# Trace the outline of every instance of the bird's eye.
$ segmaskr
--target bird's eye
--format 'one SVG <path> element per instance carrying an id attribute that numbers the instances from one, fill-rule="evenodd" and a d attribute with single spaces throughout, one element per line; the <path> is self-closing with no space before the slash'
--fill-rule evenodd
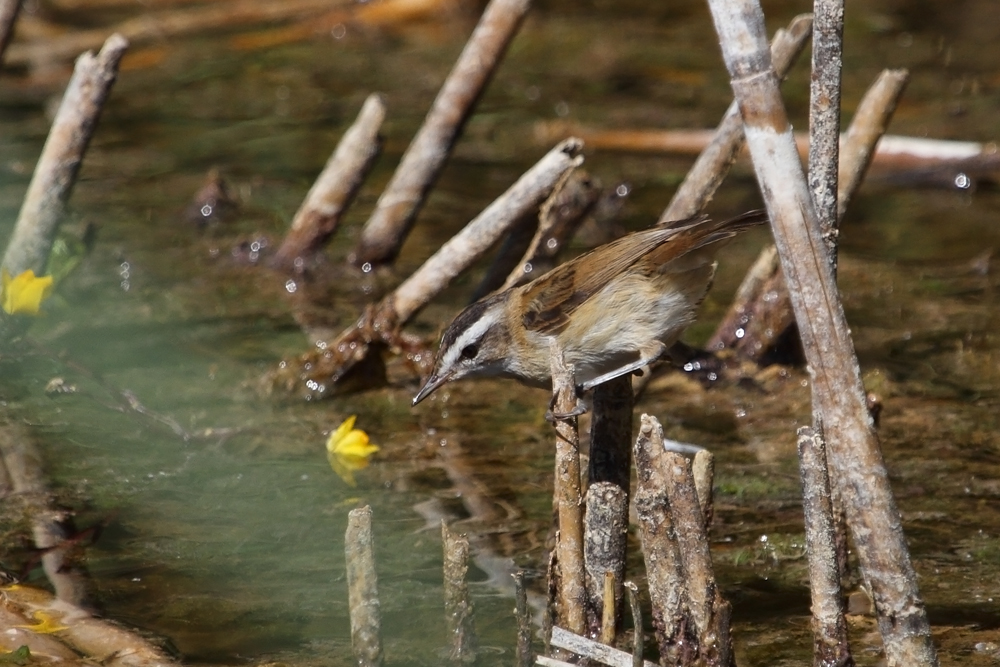
<path id="1" fill-rule="evenodd" d="M 477 345 L 471 344 L 466 346 L 462 349 L 460 354 L 463 359 L 474 359 L 478 354 L 479 349 Z"/>

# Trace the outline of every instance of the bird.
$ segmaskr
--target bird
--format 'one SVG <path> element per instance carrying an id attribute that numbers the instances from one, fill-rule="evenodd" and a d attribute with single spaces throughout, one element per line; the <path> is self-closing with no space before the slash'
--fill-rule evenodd
<path id="1" fill-rule="evenodd" d="M 431 372 L 412 400 L 415 406 L 447 382 L 467 377 L 508 377 L 534 387 L 551 387 L 550 352 L 553 340 L 572 369 L 579 394 L 624 374 L 636 372 L 659 358 L 695 319 L 695 312 L 711 285 L 716 270 L 715 253 L 724 242 L 741 232 L 769 221 L 765 211 L 755 210 L 720 222 L 703 215 L 658 224 L 609 242 L 555 268 L 531 282 L 489 295 L 466 307 L 444 330 Z"/>

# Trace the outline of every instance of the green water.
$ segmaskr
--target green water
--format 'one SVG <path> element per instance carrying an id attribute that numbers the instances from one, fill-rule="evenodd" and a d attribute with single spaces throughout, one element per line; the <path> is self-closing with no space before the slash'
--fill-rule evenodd
<path id="1" fill-rule="evenodd" d="M 233 51 L 223 34 L 175 40 L 157 65 L 122 72 L 82 170 L 67 228 L 97 224 L 97 245 L 49 303 L 18 352 L 0 357 L 0 395 L 11 418 L 26 420 L 44 451 L 58 501 L 75 510 L 77 526 L 106 525 L 98 541 L 84 552 L 98 607 L 108 616 L 168 639 L 187 661 L 214 663 L 276 660 L 340 665 L 352 662 L 342 547 L 348 510 L 373 505 L 387 659 L 395 665 L 439 665 L 447 645 L 441 600 L 440 545 L 434 516 L 464 518 L 475 501 L 490 508 L 490 519 L 459 524 L 479 537 L 474 552 L 540 574 L 551 507 L 551 434 L 542 419 L 546 396 L 501 382 L 462 385 L 413 411 L 408 406 L 418 380 L 397 371 L 386 389 L 314 403 L 265 390 L 267 373 L 310 346 L 296 323 L 285 277 L 232 257 L 234 246 L 257 239 L 275 246 L 313 179 L 369 92 L 382 91 L 389 105 L 385 152 L 327 253 L 330 272 L 341 263 L 473 24 L 460 16 L 427 24 L 346 33 L 258 51 Z M 985 185 L 972 192 L 902 185 L 874 179 L 854 199 L 843 231 L 841 277 L 847 311 L 867 379 L 886 404 L 880 433 L 945 663 L 992 660 L 974 644 L 997 640 L 1000 561 L 1000 440 L 997 429 L 1000 349 L 996 270 L 976 271 L 971 261 L 1000 242 L 998 192 Z M 685 1 L 660 8 L 639 3 L 541 4 L 534 9 L 466 130 L 389 282 L 407 274 L 548 149 L 534 138 L 535 122 L 564 118 L 598 128 L 712 127 L 731 98 L 705 4 Z M 788 379 L 760 389 L 732 386 L 705 390 L 683 380 L 655 383 L 638 408 L 661 416 L 671 437 L 708 446 L 718 455 L 716 558 L 726 595 L 735 603 L 740 664 L 804 663 L 810 653 L 804 563 L 793 545 L 801 532 L 794 455 L 794 427 L 809 420 L 803 371 L 792 369 Z M 848 114 L 881 68 L 908 66 L 914 75 L 891 130 L 899 134 L 986 141 L 996 138 L 999 71 L 990 3 L 893 3 L 849 3 L 844 102 Z M 11 94 L 0 105 L 0 239 L 7 237 L 47 128 L 44 100 L 58 91 L 11 75 L 0 79 Z M 666 204 L 689 159 L 588 152 L 586 167 L 609 185 L 626 180 L 633 191 L 621 220 L 630 229 L 650 223 Z M 486 664 L 512 664 L 515 635 L 508 584 L 497 588 L 477 567 L 472 588 Z M 352 488 L 331 472 L 324 453 L 325 435 L 351 413 L 383 449 Z M 219 167 L 241 202 L 236 220 L 202 232 L 182 217 L 210 167 Z M 767 234 L 761 231 L 727 249 L 714 290 L 689 338 L 703 341 Z M 335 330 L 355 320 L 372 284 L 349 273 L 327 290 L 322 317 Z M 471 292 L 476 277 L 461 279 L 417 320 L 413 330 L 431 337 Z M 720 215 L 759 205 L 751 172 L 740 165 L 711 205 Z M 213 428 L 218 435 L 185 440 L 163 423 L 121 408 L 120 390 L 129 390 L 147 407 L 193 433 Z M 804 128 L 806 70 L 801 62 L 785 88 L 797 127 Z M 772 29 L 809 6 L 777 1 L 765 6 Z M 873 663 L 871 628 L 856 628 L 862 662 Z M 54 376 L 78 387 L 75 394 L 48 396 L 43 389 Z"/>

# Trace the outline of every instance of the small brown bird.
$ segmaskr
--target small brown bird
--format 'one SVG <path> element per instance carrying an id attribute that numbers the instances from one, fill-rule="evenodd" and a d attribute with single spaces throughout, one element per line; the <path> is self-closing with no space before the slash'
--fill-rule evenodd
<path id="1" fill-rule="evenodd" d="M 413 400 L 414 406 L 443 384 L 467 376 L 513 377 L 531 386 L 550 387 L 550 341 L 555 338 L 582 391 L 645 366 L 660 357 L 694 320 L 695 311 L 708 291 L 715 272 L 714 254 L 726 239 L 768 220 L 765 211 L 752 211 L 720 223 L 703 216 L 663 223 L 628 235 L 581 255 L 528 283 L 483 298 L 463 310 L 443 333 L 433 371 Z"/>

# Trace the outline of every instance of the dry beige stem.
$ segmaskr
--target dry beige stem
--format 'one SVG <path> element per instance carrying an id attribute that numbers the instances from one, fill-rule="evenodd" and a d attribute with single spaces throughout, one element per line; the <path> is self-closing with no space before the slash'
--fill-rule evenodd
<path id="1" fill-rule="evenodd" d="M 815 410 L 821 416 L 828 442 L 833 483 L 839 486 L 864 577 L 872 590 L 890 667 L 937 665 L 937 658 L 928 622 L 872 420 L 868 411 L 856 356 L 832 270 L 767 49 L 762 11 L 756 0 L 708 0 L 733 88 L 744 120 L 747 143 L 772 222 L 772 227 L 809 367 Z"/>
<path id="2" fill-rule="evenodd" d="M 303 18 L 310 15 L 326 12 L 337 6 L 337 0 L 235 0 L 208 3 L 204 6 L 170 11 L 146 13 L 123 21 L 113 26 L 68 32 L 56 38 L 48 38 L 11 46 L 6 54 L 5 65 L 38 65 L 69 59 L 86 50 L 98 48 L 105 40 L 109 32 L 120 34 L 134 45 L 215 29 L 230 30 L 237 26 Z"/>
<path id="3" fill-rule="evenodd" d="M 735 100 L 727 110 L 708 144 L 704 147 L 668 206 L 660 217 L 661 221 L 682 219 L 698 214 L 711 199 L 728 172 L 743 145 L 744 140 L 742 119 Z M 784 77 L 801 52 L 812 31 L 812 15 L 801 15 L 794 18 L 786 29 L 780 30 L 775 34 L 771 48 L 772 59 L 779 77 Z"/>
<path id="4" fill-rule="evenodd" d="M 841 80 L 843 39 L 843 0 L 815 0 L 812 57 L 812 71 L 810 91 L 808 183 L 831 261 L 836 265 L 837 194 L 839 157 Z"/>
<path id="5" fill-rule="evenodd" d="M 450 659 L 453 663 L 466 664 L 476 662 L 477 645 L 474 623 L 474 611 L 468 592 L 467 575 L 470 544 L 467 536 L 452 532 L 442 519 L 441 526 L 444 561 L 444 587 L 445 611 L 449 632 L 452 642 Z"/>
<path id="6" fill-rule="evenodd" d="M 844 603 L 841 590 L 837 551 L 837 540 L 827 465 L 826 446 L 820 434 L 810 427 L 801 427 L 798 432 L 798 450 L 803 496 L 804 522 L 809 565 L 812 619 L 814 638 L 814 666 L 832 665 L 851 667 L 854 663 L 848 642 Z"/>
<path id="7" fill-rule="evenodd" d="M 439 175 L 455 143 L 481 94 L 501 61 L 508 45 L 517 31 L 530 5 L 529 0 L 491 0 L 434 102 L 423 124 L 402 158 L 392 178 L 377 202 L 375 210 L 365 226 L 351 260 L 357 266 L 390 263 L 397 255 L 414 222 L 427 194 Z"/>
<path id="8" fill-rule="evenodd" d="M 349 513 L 347 530 L 345 536 L 345 548 L 352 640 L 355 664 L 361 667 L 380 667 L 383 662 L 380 604 L 376 574 L 372 530 L 372 508 L 366 505 Z"/>
<path id="9" fill-rule="evenodd" d="M 571 416 L 578 408 L 573 371 L 565 362 L 562 351 L 553 338 L 551 353 L 551 365 L 553 389 L 553 408 L 556 437 L 555 492 L 559 528 L 556 549 L 559 572 L 558 609 L 556 623 L 579 635 L 586 631 L 586 609 L 587 595 L 585 583 L 583 513 L 583 500 L 581 486 L 578 425 L 576 416 Z"/>
<path id="10" fill-rule="evenodd" d="M 78 58 L 72 78 L 65 92 L 26 193 L 14 230 L 3 259 L 3 266 L 13 276 L 31 268 L 38 276 L 44 271 L 54 239 L 86 150 L 97 124 L 104 103 L 116 78 L 120 61 L 129 42 L 117 33 L 108 38 L 99 54 L 85 53 Z"/>
<path id="11" fill-rule="evenodd" d="M 380 129 L 387 113 L 382 95 L 372 94 L 366 100 L 356 120 L 344 135 L 294 217 L 289 231 L 273 259 L 273 264 L 287 269 L 294 267 L 297 260 L 313 253 L 322 247 L 334 233 L 381 150 Z"/>

